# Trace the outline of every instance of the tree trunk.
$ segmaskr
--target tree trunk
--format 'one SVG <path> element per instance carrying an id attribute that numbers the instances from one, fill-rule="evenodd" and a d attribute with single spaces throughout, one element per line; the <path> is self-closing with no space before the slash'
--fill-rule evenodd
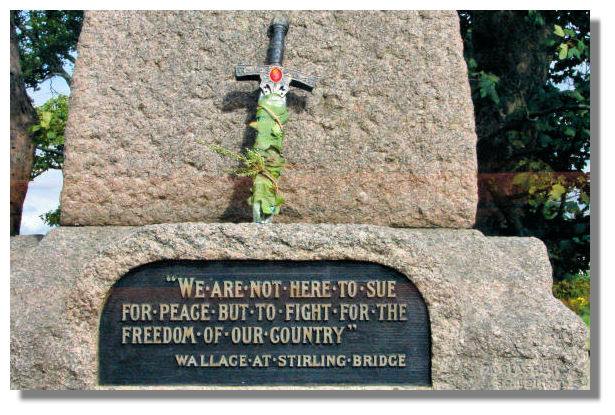
<path id="1" fill-rule="evenodd" d="M 23 205 L 26 195 L 34 158 L 35 147 L 28 129 L 36 121 L 36 113 L 26 92 L 25 86 L 21 79 L 21 70 L 15 28 L 11 14 L 10 75 L 10 168 L 11 172 L 10 185 L 10 231 L 11 235 L 19 234 Z"/>
<path id="2" fill-rule="evenodd" d="M 549 64 L 552 59 L 547 48 L 543 46 L 552 26 L 537 27 L 526 18 L 527 13 L 515 11 L 474 11 L 472 15 L 472 41 L 473 55 L 480 69 L 498 76 L 500 80 L 498 87 L 502 103 L 499 107 L 486 100 L 475 102 L 476 129 L 478 138 L 477 149 L 479 173 L 478 179 L 479 191 L 479 202 L 475 226 L 486 234 L 509 235 L 519 235 L 522 231 L 522 216 L 527 203 L 526 199 L 511 198 L 513 174 L 510 174 L 513 165 L 518 161 L 515 154 L 502 154 L 502 148 L 506 148 L 508 143 L 507 130 L 512 129 L 523 132 L 529 136 L 535 135 L 527 118 L 527 103 L 533 101 L 547 82 Z"/>

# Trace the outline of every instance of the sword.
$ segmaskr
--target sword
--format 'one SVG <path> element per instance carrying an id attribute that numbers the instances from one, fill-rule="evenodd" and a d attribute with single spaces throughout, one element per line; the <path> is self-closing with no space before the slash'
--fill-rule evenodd
<path id="1" fill-rule="evenodd" d="M 274 215 L 278 214 L 284 201 L 278 186 L 278 180 L 282 173 L 285 163 L 282 151 L 284 136 L 283 127 L 288 118 L 286 95 L 291 86 L 311 92 L 316 84 L 317 78 L 284 67 L 283 62 L 285 47 L 285 38 L 289 29 L 288 19 L 276 15 L 270 24 L 268 34 L 270 38 L 265 65 L 236 65 L 235 70 L 235 78 L 239 81 L 260 81 L 260 92 L 255 122 L 249 123 L 251 127 L 257 130 L 257 135 L 253 148 L 247 151 L 244 161 L 245 167 L 238 173 L 253 178 L 253 184 L 248 202 L 252 207 L 253 221 L 257 223 L 270 223 Z"/>

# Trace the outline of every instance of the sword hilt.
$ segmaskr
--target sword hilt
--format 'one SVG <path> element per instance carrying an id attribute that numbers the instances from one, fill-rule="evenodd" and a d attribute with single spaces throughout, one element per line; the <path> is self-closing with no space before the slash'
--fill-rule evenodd
<path id="1" fill-rule="evenodd" d="M 269 34 L 270 40 L 267 52 L 267 65 L 277 65 L 282 66 L 283 62 L 285 45 L 284 47 L 285 37 L 289 28 L 288 20 L 284 17 L 280 16 L 276 16 L 272 21 L 269 28 Z"/>
<path id="2" fill-rule="evenodd" d="M 275 91 L 284 96 L 289 86 L 296 87 L 311 92 L 315 86 L 317 81 L 317 77 L 305 75 L 297 71 L 283 68 L 284 46 L 285 37 L 289 28 L 289 22 L 285 17 L 275 16 L 269 27 L 269 32 L 270 41 L 267 52 L 267 61 L 266 65 L 236 65 L 235 70 L 235 78 L 240 81 L 249 80 L 261 80 L 261 89 L 265 94 Z"/>

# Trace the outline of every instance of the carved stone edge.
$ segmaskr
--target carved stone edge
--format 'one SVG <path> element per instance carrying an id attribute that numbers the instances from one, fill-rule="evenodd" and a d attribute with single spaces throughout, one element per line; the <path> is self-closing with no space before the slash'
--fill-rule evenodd
<path id="1" fill-rule="evenodd" d="M 488 238 L 475 230 L 397 229 L 366 225 L 332 225 L 280 224 L 274 225 L 185 223 L 155 225 L 133 228 L 124 227 L 118 240 L 111 240 L 92 257 L 77 275 L 63 305 L 64 315 L 58 317 L 67 336 L 49 347 L 64 347 L 56 353 L 69 354 L 67 385 L 38 384 L 34 389 L 92 389 L 219 390 L 244 388 L 218 386 L 102 387 L 97 384 L 97 363 L 98 325 L 109 288 L 130 269 L 151 262 L 167 259 L 221 259 L 354 260 L 374 262 L 393 268 L 412 280 L 424 297 L 430 314 L 432 338 L 432 389 L 585 389 L 589 387 L 589 358 L 585 345 L 587 330 L 581 320 L 552 296 L 550 268 L 544 245 L 536 238 Z M 250 389 L 301 390 L 353 389 L 366 390 L 403 390 L 424 388 L 379 385 L 306 387 L 289 385 L 281 387 L 255 386 Z M 485 306 L 493 308 L 503 301 L 502 293 L 515 296 L 525 294 L 520 304 L 514 303 L 512 320 L 497 310 L 494 320 L 475 317 Z M 513 332 L 514 320 L 529 321 L 534 336 L 543 336 L 534 348 L 524 334 Z M 79 228 L 55 229 L 46 239 L 61 238 L 63 233 L 79 232 Z M 504 342 L 481 343 L 498 330 L 504 330 Z M 491 366 L 495 374 L 485 377 L 473 367 L 480 364 Z M 561 373 L 561 379 L 552 379 L 555 373 Z M 269 249 L 261 249 L 264 243 Z"/>

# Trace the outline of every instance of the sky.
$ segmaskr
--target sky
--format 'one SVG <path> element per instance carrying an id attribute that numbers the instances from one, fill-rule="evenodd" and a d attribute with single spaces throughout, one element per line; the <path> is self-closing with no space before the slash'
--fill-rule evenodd
<path id="1" fill-rule="evenodd" d="M 39 234 L 46 234 L 50 228 L 39 216 L 56 209 L 59 205 L 59 199 L 63 181 L 62 171 L 54 169 L 46 171 L 29 183 L 28 189 L 23 209 L 20 234 L 24 235 Z M 34 106 L 39 106 L 55 95 L 59 94 L 70 95 L 70 89 L 63 79 L 59 77 L 55 77 L 41 84 L 39 90 L 35 91 L 29 88 L 28 93 L 32 99 Z"/>

